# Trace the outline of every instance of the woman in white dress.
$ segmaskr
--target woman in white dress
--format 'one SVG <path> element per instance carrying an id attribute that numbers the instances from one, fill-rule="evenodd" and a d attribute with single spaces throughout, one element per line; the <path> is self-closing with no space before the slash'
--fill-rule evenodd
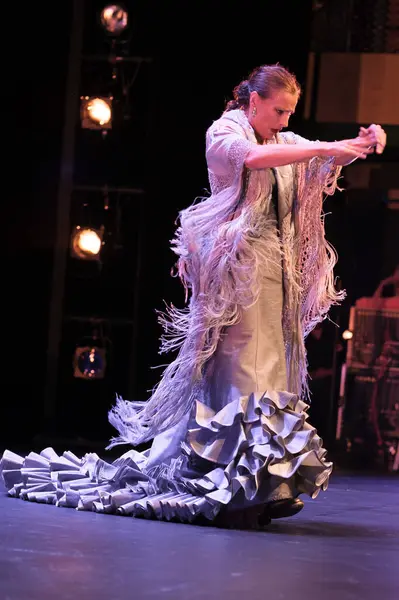
<path id="1" fill-rule="evenodd" d="M 206 137 L 206 153 L 211 195 L 181 212 L 173 248 L 178 256 L 177 268 L 190 302 L 182 311 L 171 306 L 160 318 L 165 330 L 160 351 L 179 350 L 176 359 L 169 364 L 148 402 L 131 402 L 118 398 L 108 417 L 119 433 L 109 446 L 154 441 L 146 452 L 130 450 L 111 464 L 90 453 L 80 459 L 68 451 L 59 457 L 51 448 L 24 458 L 6 450 L 1 463 L 3 478 L 10 495 L 86 510 L 198 523 L 205 522 L 233 526 L 257 526 L 267 524 L 271 519 L 293 515 L 303 508 L 302 493 L 314 497 L 327 486 L 332 467 L 316 431 L 307 420 L 308 396 L 305 337 L 318 322 L 325 318 L 331 305 L 340 301 L 345 294 L 334 289 L 333 276 L 336 254 L 325 239 L 322 206 L 324 194 L 334 194 L 341 166 L 376 151 L 382 152 L 387 138 L 379 125 L 361 129 L 357 138 L 333 142 L 311 142 L 291 132 L 282 132 L 295 110 L 301 91 L 296 78 L 279 64 L 258 67 L 234 89 L 234 96 L 219 119 L 209 127 Z"/>

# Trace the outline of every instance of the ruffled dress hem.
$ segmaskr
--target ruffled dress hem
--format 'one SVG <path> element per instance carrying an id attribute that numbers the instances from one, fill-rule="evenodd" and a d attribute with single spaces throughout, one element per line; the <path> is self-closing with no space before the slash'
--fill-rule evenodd
<path id="1" fill-rule="evenodd" d="M 308 405 L 296 395 L 287 392 L 274 390 L 243 396 L 217 412 L 200 402 L 196 402 L 195 416 L 190 421 L 185 439 L 178 454 L 164 463 L 147 467 L 148 451 L 141 453 L 132 449 L 111 463 L 105 461 L 96 454 L 90 453 L 80 458 L 68 450 L 60 456 L 50 447 L 37 454 L 33 451 L 24 458 L 6 449 L 0 463 L 0 471 L 9 495 L 26 500 L 104 513 L 192 523 L 199 520 L 214 521 L 222 509 L 234 511 L 269 503 L 274 500 L 306 494 L 313 498 L 327 488 L 333 464 L 327 461 L 321 438 L 307 420 Z"/>

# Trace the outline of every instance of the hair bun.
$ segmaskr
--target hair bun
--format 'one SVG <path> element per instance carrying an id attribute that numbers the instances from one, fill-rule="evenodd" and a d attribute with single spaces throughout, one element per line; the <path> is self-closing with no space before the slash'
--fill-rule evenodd
<path id="1" fill-rule="evenodd" d="M 249 84 L 248 80 L 244 80 L 235 88 L 234 92 L 234 96 L 240 105 L 247 105 L 249 98 L 250 93 Z"/>

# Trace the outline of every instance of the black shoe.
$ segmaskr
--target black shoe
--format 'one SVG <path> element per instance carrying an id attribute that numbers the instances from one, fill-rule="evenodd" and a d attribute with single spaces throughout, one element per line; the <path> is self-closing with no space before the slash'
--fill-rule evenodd
<path id="1" fill-rule="evenodd" d="M 234 510 L 224 507 L 220 511 L 212 522 L 214 526 L 223 528 L 232 529 L 252 530 L 261 528 L 269 523 L 270 523 L 270 518 L 262 512 L 264 505 L 258 504 L 259 505 L 248 506 L 244 508 L 238 508 Z"/>
<path id="2" fill-rule="evenodd" d="M 304 505 L 303 501 L 298 498 L 289 498 L 271 502 L 267 505 L 265 511 L 271 519 L 275 519 L 293 516 L 300 512 L 303 509 Z"/>

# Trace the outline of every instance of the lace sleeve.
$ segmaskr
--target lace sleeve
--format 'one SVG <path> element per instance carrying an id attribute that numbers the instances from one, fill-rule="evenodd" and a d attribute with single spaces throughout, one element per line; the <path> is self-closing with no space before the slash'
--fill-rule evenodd
<path id="1" fill-rule="evenodd" d="M 206 157 L 208 169 L 216 175 L 220 177 L 228 177 L 232 179 L 241 174 L 244 164 L 245 159 L 253 145 L 245 136 L 244 131 L 241 126 L 229 120 L 221 118 L 217 121 L 208 129 L 206 137 Z"/>

